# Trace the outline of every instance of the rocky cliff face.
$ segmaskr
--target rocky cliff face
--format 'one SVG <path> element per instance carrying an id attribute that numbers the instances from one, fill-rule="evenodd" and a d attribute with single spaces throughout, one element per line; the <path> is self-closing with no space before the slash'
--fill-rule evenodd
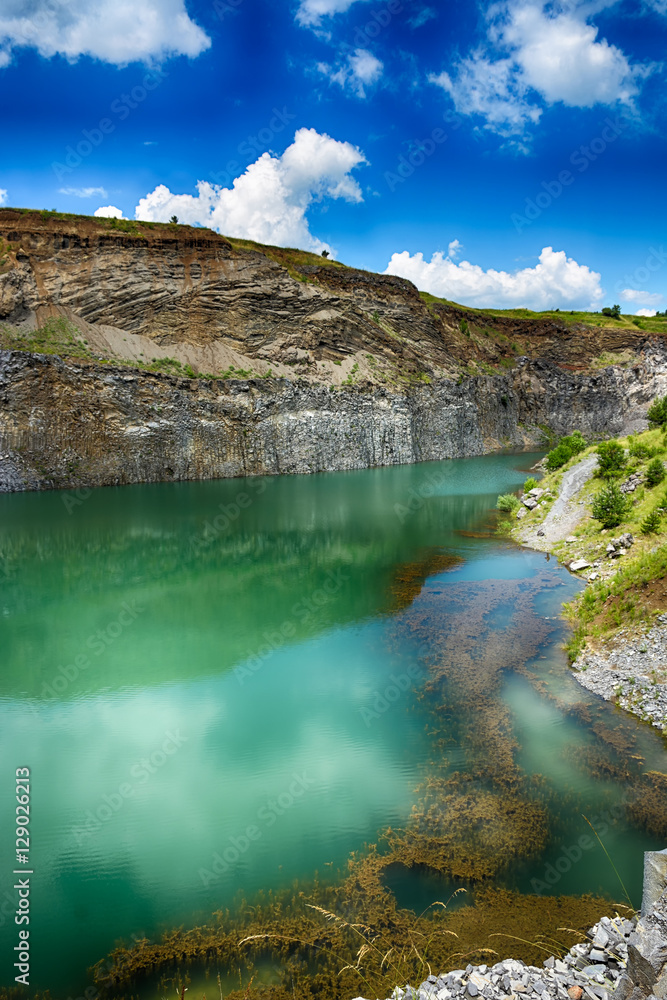
<path id="1" fill-rule="evenodd" d="M 450 304 L 426 301 L 408 281 L 355 270 L 296 251 L 257 247 L 187 227 L 128 223 L 121 231 L 109 221 L 44 219 L 38 213 L 0 212 L 0 323 L 5 350 L 0 351 L 0 491 L 346 469 L 480 454 L 497 447 L 539 444 L 545 431 L 611 434 L 640 423 L 648 401 L 667 390 L 667 354 L 661 342 L 647 343 L 639 330 L 598 330 L 465 313 Z M 51 317 L 62 317 L 73 331 L 58 345 L 33 332 Z M 622 351 L 623 365 L 592 371 L 591 362 L 604 351 Z M 189 372 L 191 378 L 146 369 L 152 367 Z"/>
<path id="2" fill-rule="evenodd" d="M 505 376 L 464 379 L 459 385 L 446 378 L 399 393 L 382 388 L 352 387 L 335 390 L 303 381 L 271 380 L 199 380 L 64 360 L 59 357 L 7 351 L 0 352 L 0 490 L 37 489 L 349 469 L 482 454 L 497 447 L 539 444 L 543 426 L 562 434 L 577 428 L 588 434 L 611 434 L 640 423 L 646 403 L 658 393 L 667 391 L 667 353 L 647 350 L 633 369 L 607 369 L 595 375 L 566 374 L 551 363 L 524 361 Z"/>

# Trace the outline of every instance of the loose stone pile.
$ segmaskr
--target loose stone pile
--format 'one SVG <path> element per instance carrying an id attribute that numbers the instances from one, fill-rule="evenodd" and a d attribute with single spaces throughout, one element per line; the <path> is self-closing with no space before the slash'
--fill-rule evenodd
<path id="1" fill-rule="evenodd" d="M 607 559 L 617 559 L 627 554 L 627 552 L 634 543 L 634 539 L 631 533 L 626 533 L 616 538 L 612 538 L 607 545 L 605 551 L 605 555 Z M 600 575 L 599 570 L 603 564 L 600 558 L 591 563 L 582 558 L 577 558 L 569 563 L 568 568 L 573 572 L 577 572 L 592 567 L 594 572 L 588 575 L 587 580 L 592 582 L 598 579 Z M 570 536 L 565 540 L 569 543 L 579 541 L 575 536 Z"/>
<path id="2" fill-rule="evenodd" d="M 606 548 L 606 553 L 609 558 L 616 558 L 626 554 L 627 550 L 634 544 L 634 539 L 631 533 L 626 533 L 616 538 L 612 538 Z"/>
<path id="3" fill-rule="evenodd" d="M 629 494 L 635 491 L 640 484 L 644 481 L 644 477 L 642 473 L 633 473 L 619 487 L 621 493 Z"/>
<path id="4" fill-rule="evenodd" d="M 544 999 L 555 998 L 562 1000 L 609 1000 L 627 965 L 628 955 L 628 939 L 635 929 L 637 921 L 617 917 L 613 919 L 604 916 L 588 933 L 589 941 L 575 945 L 562 960 L 551 957 L 546 960 L 542 969 L 527 965 L 515 959 L 509 959 L 493 965 L 468 966 L 439 976 L 431 975 L 417 989 L 410 986 L 395 989 L 389 1000 L 471 1000 L 478 997 L 482 1000 L 519 1000 L 532 997 Z"/>
<path id="5" fill-rule="evenodd" d="M 659 623 L 641 638 L 625 638 L 625 629 L 618 633 L 619 640 L 625 640 L 619 648 L 607 654 L 589 652 L 583 654 L 573 663 L 576 678 L 582 686 L 610 701 L 615 701 L 624 709 L 651 723 L 663 732 L 667 732 L 667 614 L 662 614 L 655 620 Z"/>
<path id="6" fill-rule="evenodd" d="M 544 489 L 538 488 L 533 488 L 524 495 L 521 499 L 521 503 L 529 510 L 535 509 L 540 503 L 542 497 L 550 497 L 553 495 Z"/>

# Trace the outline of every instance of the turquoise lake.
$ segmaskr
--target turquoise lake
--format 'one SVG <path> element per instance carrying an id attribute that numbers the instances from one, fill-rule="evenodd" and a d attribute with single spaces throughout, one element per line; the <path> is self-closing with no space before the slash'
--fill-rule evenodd
<path id="1" fill-rule="evenodd" d="M 15 769 L 30 768 L 30 913 L 31 991 L 48 988 L 56 1000 L 83 996 L 89 968 L 122 940 L 157 939 L 165 928 L 203 923 L 238 896 L 344 870 L 349 853 L 376 841 L 381 830 L 406 826 L 431 753 L 428 730 L 434 706 L 427 681 L 432 664 L 462 657 L 495 665 L 501 678 L 492 696 L 511 726 L 513 767 L 524 776 L 538 775 L 549 796 L 550 834 L 538 856 L 515 856 L 498 874 L 498 883 L 524 892 L 621 894 L 619 875 L 637 904 L 641 896 L 642 851 L 665 846 L 636 803 L 636 792 L 648 771 L 667 772 L 666 744 L 659 734 L 584 691 L 571 676 L 562 646 L 568 636 L 559 609 L 582 585 L 552 559 L 493 537 L 489 529 L 497 494 L 518 489 L 538 455 L 505 455 L 345 473 L 143 486 L 0 496 L 0 743 L 2 763 L 0 807 L 0 967 L 3 985 L 14 985 Z M 459 675 L 447 674 L 441 724 L 448 727 L 447 767 L 460 771 L 479 766 L 464 729 L 480 684 L 462 660 Z M 422 908 L 438 896 L 447 880 L 431 871 L 405 869 L 387 879 L 402 906 Z M 599 833 L 618 875 L 597 841 L 577 851 L 578 838 L 591 833 L 585 815 Z"/>

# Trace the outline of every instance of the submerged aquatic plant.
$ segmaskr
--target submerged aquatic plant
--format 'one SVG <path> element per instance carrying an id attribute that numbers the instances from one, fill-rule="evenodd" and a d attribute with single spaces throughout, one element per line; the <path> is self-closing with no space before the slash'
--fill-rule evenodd
<path id="1" fill-rule="evenodd" d="M 413 812 L 405 828 L 384 830 L 376 844 L 350 856 L 347 870 L 327 885 L 316 877 L 276 893 L 263 893 L 229 911 L 218 912 L 212 925 L 166 934 L 161 943 L 113 953 L 111 969 L 100 966 L 97 981 L 102 991 L 116 996 L 141 976 L 166 968 L 186 968 L 194 962 L 244 969 L 248 978 L 267 957 L 276 963 L 280 983 L 249 989 L 249 997 L 349 999 L 364 981 L 364 995 L 387 996 L 398 983 L 421 982 L 428 967 L 442 973 L 497 951 L 499 933 L 512 936 L 514 956 L 539 965 L 548 942 L 549 954 L 561 954 L 605 912 L 612 913 L 618 906 L 600 898 L 524 895 L 497 886 L 513 860 L 540 856 L 550 837 L 550 820 L 562 807 L 562 799 L 542 778 L 525 775 L 516 760 L 518 746 L 509 709 L 500 695 L 508 662 L 543 693 L 530 667 L 553 626 L 534 611 L 535 596 L 558 583 L 546 570 L 532 578 L 529 589 L 522 580 L 449 582 L 444 607 L 440 588 L 427 588 L 395 618 L 390 646 L 410 641 L 425 649 L 423 698 L 429 706 L 429 766 L 415 796 Z M 436 903 L 420 914 L 401 908 L 386 879 L 396 867 L 437 873 L 455 885 L 474 890 L 474 900 L 458 909 Z M 616 754 L 627 756 L 632 744 L 621 726 L 603 727 L 602 722 L 580 714 L 589 707 L 578 703 L 564 707 L 572 718 L 592 728 L 597 753 L 606 755 L 613 769 Z M 637 789 L 637 817 L 655 786 L 632 764 L 632 787 Z M 466 768 L 451 769 L 447 758 L 452 739 L 466 759 Z M 667 787 L 662 805 L 667 833 Z M 244 987 L 230 996 L 244 1000 Z M 581 766 L 596 764 L 582 755 Z"/>

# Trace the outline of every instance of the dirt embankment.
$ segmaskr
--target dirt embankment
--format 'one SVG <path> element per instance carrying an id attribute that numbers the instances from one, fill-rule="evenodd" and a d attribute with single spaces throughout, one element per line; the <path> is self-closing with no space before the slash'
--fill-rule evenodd
<path id="1" fill-rule="evenodd" d="M 420 294 L 412 283 L 402 278 L 359 270 L 309 253 L 226 238 L 212 231 L 188 226 L 90 218 L 0 209 L 0 321 L 29 331 L 52 317 L 63 316 L 82 332 L 94 357 L 144 362 L 171 357 L 198 372 L 217 374 L 232 368 L 258 376 L 269 374 L 331 384 L 367 382 L 378 385 L 399 385 L 422 379 L 502 373 L 515 366 L 520 356 L 548 361 L 569 372 L 600 368 L 602 356 L 630 368 L 638 362 L 647 335 L 636 328 L 571 326 L 552 318 L 527 319 L 495 316 L 467 310 Z"/>

